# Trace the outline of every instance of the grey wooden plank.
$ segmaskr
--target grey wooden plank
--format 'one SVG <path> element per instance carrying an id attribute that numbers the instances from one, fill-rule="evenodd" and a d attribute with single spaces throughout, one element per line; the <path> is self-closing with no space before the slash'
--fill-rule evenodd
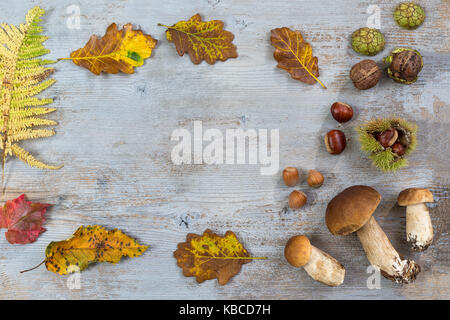
<path id="1" fill-rule="evenodd" d="M 449 1 L 423 0 L 428 15 L 425 24 L 415 31 L 400 30 L 390 17 L 395 4 L 382 1 L 241 1 L 235 0 L 175 1 L 138 0 L 82 1 L 21 1 L 0 4 L 1 21 L 17 24 L 23 21 L 26 10 L 37 4 L 48 10 L 43 22 L 52 58 L 64 57 L 85 44 L 91 34 L 102 35 L 109 24 L 132 22 L 160 41 L 152 56 L 134 75 L 105 75 L 97 77 L 69 62 L 59 62 L 54 77 L 58 82 L 43 94 L 55 97 L 58 111 L 51 117 L 59 122 L 55 137 L 25 144 L 28 149 L 50 163 L 65 163 L 65 168 L 55 172 L 40 171 L 15 160 L 8 160 L 6 200 L 25 192 L 31 200 L 55 204 L 48 214 L 47 231 L 35 243 L 23 246 L 10 245 L 0 236 L 0 299 L 11 299 L 176 298 L 372 299 L 449 299 L 448 172 L 448 130 L 450 95 Z M 280 130 L 280 168 L 294 165 L 305 171 L 314 167 L 324 173 L 326 183 L 318 190 L 309 190 L 303 180 L 299 186 L 309 197 L 309 204 L 298 212 L 284 211 L 291 189 L 284 186 L 279 175 L 262 177 L 256 165 L 175 165 L 169 160 L 174 143 L 170 139 L 171 132 L 179 127 L 192 130 L 193 120 L 202 120 L 204 128 L 264 128 Z M 414 285 L 400 286 L 382 278 L 380 290 L 368 290 L 366 284 L 368 262 L 356 236 L 334 238 L 323 223 L 326 204 L 337 192 L 352 184 L 370 184 L 382 194 L 384 200 L 377 212 L 377 219 L 399 252 L 418 260 L 424 269 Z M 143 243 L 150 245 L 150 250 L 138 259 L 126 259 L 117 265 L 97 264 L 81 274 L 81 290 L 68 290 L 66 278 L 47 271 L 44 267 L 25 274 L 18 273 L 40 262 L 49 241 L 66 239 L 80 224 L 98 224 L 120 228 Z M 347 77 L 350 67 L 362 58 L 350 50 L 349 41 L 351 31 L 366 24 L 368 4 L 377 4 L 382 10 L 382 29 L 387 41 L 386 50 L 374 58 L 378 61 L 397 45 L 415 47 L 424 55 L 425 66 L 417 83 L 406 87 L 385 78 L 373 89 L 362 92 L 355 89 Z M 254 256 L 268 256 L 268 260 L 249 263 L 225 288 L 212 281 L 198 285 L 193 278 L 184 278 L 172 255 L 177 243 L 183 241 L 188 232 L 201 233 L 206 227 L 222 234 L 231 228 Z M 359 150 L 353 127 L 372 116 L 402 115 L 420 125 L 418 150 L 410 157 L 411 166 L 394 174 L 384 174 L 372 167 Z M 198 12 L 207 20 L 220 18 L 234 35 L 240 58 L 211 66 L 204 63 L 194 66 L 187 57 L 178 57 L 173 46 L 165 40 L 164 31 L 157 23 L 173 24 Z M 321 80 L 328 86 L 327 90 L 292 80 L 288 74 L 276 68 L 269 40 L 271 28 L 286 26 L 300 30 L 319 58 Z M 399 191 L 412 186 L 430 186 L 439 202 L 431 211 L 436 237 L 433 245 L 423 254 L 411 253 L 404 243 L 405 212 L 394 204 Z M 288 266 L 283 257 L 284 244 L 290 235 L 306 233 L 315 245 L 334 256 L 347 267 L 346 280 L 340 288 L 328 288 L 310 279 L 305 272 Z M 336 100 L 342 100 L 357 108 L 357 117 L 343 128 L 352 141 L 341 156 L 327 155 L 321 137 L 336 125 L 329 115 L 329 106 Z M 66 27 L 66 8 L 74 3 L 81 8 L 81 30 L 71 30 Z"/>

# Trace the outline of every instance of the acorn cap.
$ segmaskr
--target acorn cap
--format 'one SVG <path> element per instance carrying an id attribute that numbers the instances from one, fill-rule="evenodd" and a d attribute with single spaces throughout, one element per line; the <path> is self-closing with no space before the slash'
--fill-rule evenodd
<path id="1" fill-rule="evenodd" d="M 374 189 L 367 186 L 357 185 L 346 189 L 334 197 L 329 203 L 326 210 L 326 223 L 330 232 L 335 235 L 346 235 L 356 231 L 362 227 L 370 218 L 377 207 L 381 199 L 381 195 Z"/>
<path id="2" fill-rule="evenodd" d="M 399 194 L 398 199 L 398 205 L 401 206 L 406 206 L 411 205 L 428 202 L 434 202 L 433 195 L 428 189 L 422 188 L 409 188 L 404 190 Z"/>
<path id="3" fill-rule="evenodd" d="M 287 243 L 284 251 L 285 257 L 289 264 L 295 267 L 302 267 L 307 264 L 310 258 L 312 248 L 309 240 L 306 236 L 302 235 L 298 235 L 290 238 Z"/>

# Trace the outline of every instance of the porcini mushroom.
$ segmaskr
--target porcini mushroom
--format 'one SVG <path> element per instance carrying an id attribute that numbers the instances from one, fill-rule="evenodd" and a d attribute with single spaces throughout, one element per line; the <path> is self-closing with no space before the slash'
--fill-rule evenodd
<path id="1" fill-rule="evenodd" d="M 295 267 L 303 267 L 308 274 L 314 279 L 330 286 L 338 286 L 343 283 L 345 274 L 345 268 L 335 259 L 326 253 L 311 245 L 309 239 L 303 235 L 298 235 L 290 238 L 286 244 L 284 254 L 288 263 Z"/>
<path id="2" fill-rule="evenodd" d="M 380 269 L 382 274 L 387 278 L 398 283 L 408 283 L 414 281 L 417 275 L 420 271 L 420 266 L 413 261 L 403 259 L 394 248 L 385 234 L 372 215 L 378 206 L 382 196 L 374 189 L 370 187 L 357 185 L 346 189 L 334 197 L 329 203 L 326 210 L 326 223 L 330 232 L 335 235 L 347 235 L 356 231 L 360 241 L 366 253 L 369 262 L 374 266 Z"/>
<path id="3" fill-rule="evenodd" d="M 406 206 L 406 227 L 407 241 L 415 251 L 424 251 L 433 242 L 433 229 L 428 209 L 425 203 L 434 201 L 432 193 L 428 189 L 416 188 L 409 188 L 402 191 L 399 195 L 397 199 L 399 206 Z"/>

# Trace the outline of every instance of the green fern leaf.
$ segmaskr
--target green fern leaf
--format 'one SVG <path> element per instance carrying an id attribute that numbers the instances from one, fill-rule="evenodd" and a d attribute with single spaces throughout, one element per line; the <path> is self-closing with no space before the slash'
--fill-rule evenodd
<path id="1" fill-rule="evenodd" d="M 43 169 L 58 169 L 62 167 L 48 165 L 36 159 L 28 152 L 20 147 L 18 143 L 23 140 L 48 137 L 55 134 L 54 129 L 34 129 L 35 126 L 49 126 L 56 125 L 56 121 L 38 117 L 56 110 L 53 108 L 41 107 L 54 101 L 48 98 L 40 98 L 34 97 L 55 83 L 55 79 L 47 79 L 55 70 L 45 66 L 57 62 L 37 58 L 51 52 L 42 45 L 48 37 L 41 35 L 42 29 L 38 24 L 45 11 L 39 7 L 34 7 L 26 14 L 26 22 L 18 27 L 6 24 L 0 24 L 0 70 L 1 92 L 0 102 L 2 113 L 0 117 L 0 128 L 1 142 L 0 147 L 3 151 L 2 168 L 4 168 L 7 156 L 14 156 L 25 162 L 31 166 Z"/>

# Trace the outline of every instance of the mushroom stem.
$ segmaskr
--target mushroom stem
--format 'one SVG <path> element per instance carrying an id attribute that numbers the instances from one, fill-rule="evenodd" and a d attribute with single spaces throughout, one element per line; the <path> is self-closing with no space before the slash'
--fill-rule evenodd
<path id="1" fill-rule="evenodd" d="M 424 251 L 432 243 L 433 239 L 433 229 L 428 209 L 425 203 L 420 203 L 412 205 L 408 205 L 406 209 L 406 224 L 407 242 L 411 244 L 412 249 L 416 251 Z"/>
<path id="2" fill-rule="evenodd" d="M 372 265 L 379 268 L 383 276 L 397 283 L 408 283 L 413 282 L 420 271 L 420 266 L 411 260 L 404 260 L 393 247 L 386 235 L 373 217 L 371 217 L 366 223 L 366 224 L 357 231 L 357 234 L 369 260 Z"/>
<path id="3" fill-rule="evenodd" d="M 344 266 L 335 259 L 326 253 L 315 247 L 311 245 L 311 253 L 310 258 L 308 262 L 304 267 L 305 271 L 315 280 L 319 281 L 327 285 L 332 286 L 338 286 L 343 283 L 345 275 L 345 270 Z"/>

